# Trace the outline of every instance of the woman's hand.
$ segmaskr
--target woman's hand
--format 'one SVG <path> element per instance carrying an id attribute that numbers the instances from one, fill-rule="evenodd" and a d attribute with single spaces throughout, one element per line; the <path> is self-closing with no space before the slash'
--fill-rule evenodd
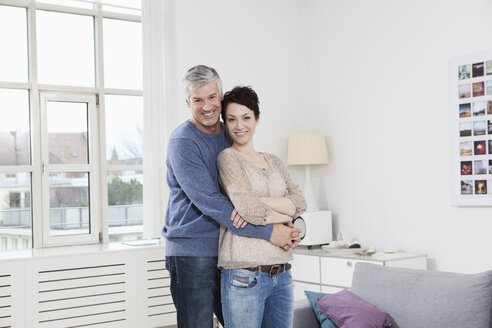
<path id="1" fill-rule="evenodd" d="M 244 228 L 248 223 L 247 221 L 242 218 L 236 210 L 235 208 L 231 214 L 231 221 L 233 221 L 233 226 L 236 228 Z"/>

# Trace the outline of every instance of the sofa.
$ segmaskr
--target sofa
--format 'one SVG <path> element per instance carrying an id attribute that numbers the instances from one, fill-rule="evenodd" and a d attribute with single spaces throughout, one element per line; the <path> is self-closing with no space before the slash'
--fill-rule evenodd
<path id="1" fill-rule="evenodd" d="M 393 321 L 392 328 L 492 328 L 492 270 L 474 274 L 463 274 L 437 271 L 387 267 L 369 263 L 356 263 L 354 270 L 351 291 L 368 303 L 380 310 L 386 312 Z M 309 303 L 307 298 L 295 302 L 294 317 L 294 328 L 300 328 L 321 327 Z"/>

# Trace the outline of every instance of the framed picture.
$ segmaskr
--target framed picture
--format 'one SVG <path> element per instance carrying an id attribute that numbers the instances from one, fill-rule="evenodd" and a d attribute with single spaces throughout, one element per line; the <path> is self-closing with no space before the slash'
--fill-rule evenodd
<path id="1" fill-rule="evenodd" d="M 449 60 L 449 107 L 451 118 L 452 184 L 452 201 L 455 206 L 492 206 L 492 51 L 488 52 L 457 57 Z"/>

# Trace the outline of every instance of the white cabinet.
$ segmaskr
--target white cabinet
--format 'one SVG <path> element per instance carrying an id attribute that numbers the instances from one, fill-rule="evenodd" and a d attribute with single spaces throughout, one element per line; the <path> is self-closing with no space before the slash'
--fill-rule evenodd
<path id="1" fill-rule="evenodd" d="M 305 297 L 304 292 L 306 290 L 329 293 L 333 293 L 345 288 L 350 288 L 355 264 L 359 262 L 367 262 L 375 264 L 396 267 L 403 267 L 419 269 L 427 269 L 426 255 L 403 253 L 399 253 L 387 254 L 378 252 L 370 257 L 363 257 L 356 255 L 340 255 L 332 254 L 319 248 L 308 249 L 304 247 L 299 246 L 294 251 L 294 259 L 292 262 L 292 273 L 294 284 L 294 299 L 300 299 Z"/>

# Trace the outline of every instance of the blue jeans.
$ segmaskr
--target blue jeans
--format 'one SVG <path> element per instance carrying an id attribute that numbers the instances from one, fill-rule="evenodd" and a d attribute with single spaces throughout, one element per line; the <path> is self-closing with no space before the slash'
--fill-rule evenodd
<path id="1" fill-rule="evenodd" d="M 171 293 L 177 312 L 177 320 L 179 328 L 209 328 L 213 327 L 213 313 L 223 325 L 220 292 L 220 271 L 217 267 L 217 257 L 195 257 L 171 256 L 166 258 L 166 269 L 170 272 L 171 288 Z"/>
<path id="2" fill-rule="evenodd" d="M 242 269 L 222 269 L 221 274 L 221 282 L 222 306 L 226 328 L 256 328 L 260 327 L 265 328 L 291 328 L 293 324 L 293 284 L 290 270 L 284 271 L 275 277 L 270 277 L 269 273 L 258 271 L 254 272 Z"/>

